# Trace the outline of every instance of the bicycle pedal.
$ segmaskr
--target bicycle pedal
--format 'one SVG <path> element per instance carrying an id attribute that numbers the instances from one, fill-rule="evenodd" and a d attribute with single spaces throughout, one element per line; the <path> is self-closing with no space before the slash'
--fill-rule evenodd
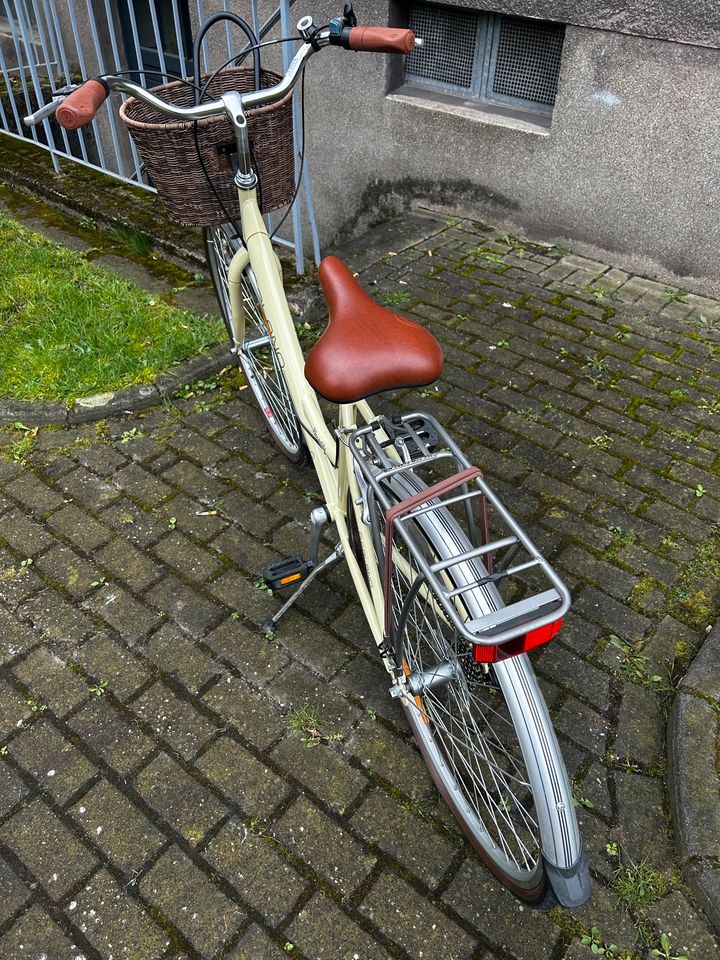
<path id="1" fill-rule="evenodd" d="M 264 568 L 263 573 L 264 580 L 268 587 L 274 590 L 300 583 L 307 578 L 314 566 L 311 561 L 304 561 L 299 555 L 278 561 Z"/>

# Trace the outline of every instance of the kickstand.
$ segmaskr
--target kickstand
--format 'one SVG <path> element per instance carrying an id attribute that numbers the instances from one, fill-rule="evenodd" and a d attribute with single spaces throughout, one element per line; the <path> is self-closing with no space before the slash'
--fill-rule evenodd
<path id="1" fill-rule="evenodd" d="M 261 625 L 263 632 L 267 635 L 273 634 L 279 621 L 312 581 L 322 572 L 345 555 L 342 546 L 339 542 L 333 551 L 325 560 L 318 564 L 319 545 L 322 531 L 331 519 L 328 509 L 324 506 L 315 509 L 311 512 L 310 559 L 304 562 L 300 557 L 293 557 L 272 565 L 264 570 L 265 582 L 274 589 L 299 581 L 297 589 L 274 616 Z"/>
<path id="2" fill-rule="evenodd" d="M 278 623 L 285 614 L 305 590 L 312 581 L 322 572 L 339 560 L 343 558 L 344 554 L 342 544 L 338 543 L 333 551 L 325 560 L 313 567 L 309 574 L 302 581 L 299 586 L 295 591 L 274 616 L 262 624 L 262 629 L 266 636 L 270 636 L 274 634 Z"/>

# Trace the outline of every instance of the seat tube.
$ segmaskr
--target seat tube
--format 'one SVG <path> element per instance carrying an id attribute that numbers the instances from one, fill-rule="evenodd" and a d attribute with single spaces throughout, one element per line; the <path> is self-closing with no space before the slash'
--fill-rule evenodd
<path id="1" fill-rule="evenodd" d="M 252 167 L 247 120 L 244 110 L 241 96 L 236 91 L 221 95 L 221 99 L 225 105 L 227 114 L 232 123 L 236 139 L 238 168 L 235 178 L 235 184 L 239 189 L 244 190 L 254 189 L 259 181 Z"/>

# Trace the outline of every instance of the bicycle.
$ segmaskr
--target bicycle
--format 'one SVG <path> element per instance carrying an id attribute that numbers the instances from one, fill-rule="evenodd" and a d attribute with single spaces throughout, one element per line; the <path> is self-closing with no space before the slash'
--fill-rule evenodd
<path id="1" fill-rule="evenodd" d="M 236 186 L 241 227 L 215 223 L 204 230 L 208 262 L 232 346 L 274 441 L 291 462 L 311 461 L 317 473 L 325 504 L 312 512 L 309 560 L 292 557 L 265 570 L 266 582 L 275 589 L 295 585 L 297 590 L 264 627 L 274 633 L 284 613 L 321 572 L 344 557 L 390 682 L 390 694 L 399 700 L 434 781 L 465 834 L 495 876 L 525 902 L 579 907 L 590 897 L 590 877 L 560 749 L 527 653 L 555 636 L 571 603 L 567 588 L 525 532 L 437 420 L 424 412 L 376 417 L 366 398 L 388 390 L 428 385 L 442 373 L 442 349 L 429 331 L 373 302 L 343 263 L 332 256 L 323 261 L 318 272 L 330 311 L 327 329 L 304 358 L 283 289 L 282 274 L 260 207 L 248 133 L 248 112 L 287 100 L 311 56 L 328 46 L 370 52 L 409 53 L 416 41 L 410 30 L 359 27 L 349 3 L 341 16 L 319 29 L 308 16 L 298 22 L 300 45 L 284 77 L 261 89 L 256 62 L 253 87 L 187 106 L 170 103 L 121 76 L 108 76 L 87 82 L 27 119 L 36 122 L 54 111 L 69 130 L 90 122 L 111 91 L 122 91 L 171 120 L 193 124 L 205 118 L 226 117 L 232 126 L 237 152 Z M 337 529 L 338 543 L 325 560 L 318 559 L 322 532 L 329 523 Z M 322 415 L 319 397 L 338 405 L 333 426 Z M 255 53 L 261 44 L 248 32 Z"/>

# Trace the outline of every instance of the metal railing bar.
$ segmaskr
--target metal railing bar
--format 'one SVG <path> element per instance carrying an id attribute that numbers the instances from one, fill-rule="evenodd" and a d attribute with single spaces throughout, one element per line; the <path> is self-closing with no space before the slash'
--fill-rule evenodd
<path id="1" fill-rule="evenodd" d="M 25 57 L 20 47 L 20 43 L 14 18 L 10 17 L 8 21 L 11 33 L 15 54 L 19 69 L 18 77 L 19 77 L 23 93 L 27 113 L 33 112 L 32 102 L 30 98 L 27 82 L 25 66 Z M 34 141 L 38 142 L 38 133 L 35 127 L 31 132 L 31 136 Z M 10 96 L 14 98 L 11 86 L 7 80 Z M 18 130 L 23 129 L 20 120 Z M 16 5 L 16 12 L 20 8 Z"/>
<path id="2" fill-rule="evenodd" d="M 104 74 L 107 72 L 94 12 L 92 5 L 91 0 L 86 0 L 86 5 L 92 38 L 95 48 L 100 73 Z M 118 136 L 117 121 L 115 111 L 111 110 L 106 114 L 109 118 L 109 128 L 115 154 L 115 158 L 118 171 L 122 176 L 126 176 L 125 169 L 125 164 L 123 159 Z"/>
<path id="3" fill-rule="evenodd" d="M 161 71 L 163 75 L 167 76 L 167 69 L 157 14 L 156 0 L 152 0 L 148 3 L 153 28 L 153 32 Z"/>
<path id="4" fill-rule="evenodd" d="M 187 77 L 186 60 L 182 35 L 182 31 L 180 19 L 180 15 L 178 5 L 178 0 L 172 0 L 172 7 L 174 26 L 180 64 L 180 73 L 183 77 Z"/>
<path id="5" fill-rule="evenodd" d="M 204 67 L 205 72 L 209 72 L 210 68 L 210 63 L 209 61 L 207 36 L 203 39 L 202 48 Z M 203 23 L 205 19 L 204 5 L 203 0 L 197 0 L 196 4 L 199 22 Z"/>
<path id="6" fill-rule="evenodd" d="M 292 100 L 293 122 L 293 134 L 295 149 L 294 161 L 295 181 L 297 182 L 300 177 L 300 148 L 302 140 L 302 127 L 299 106 L 299 92 L 296 86 Z M 300 205 L 295 203 L 292 210 L 293 233 L 295 250 L 295 264 L 297 273 L 301 275 L 304 273 L 302 219 Z M 288 0 L 280 0 L 280 19 L 283 35 L 289 36 L 291 28 L 290 19 L 290 8 Z M 287 44 L 282 44 L 283 50 L 282 54 L 284 71 L 288 70 L 292 57 L 292 52 Z"/>
<path id="7" fill-rule="evenodd" d="M 51 91 L 54 93 L 57 87 L 53 71 L 50 65 L 52 59 L 59 67 L 59 60 L 49 48 L 52 42 L 51 32 L 49 28 L 51 24 L 45 19 L 44 11 L 40 12 L 37 5 L 36 0 L 31 0 L 32 6 L 40 37 L 41 44 L 47 65 L 48 75 Z M 70 153 L 69 139 L 66 131 L 63 127 L 59 127 L 60 133 L 65 149 L 65 153 Z M 54 131 L 51 126 L 53 145 L 56 149 Z"/>
<path id="8" fill-rule="evenodd" d="M 66 0 L 68 11 L 70 15 L 70 21 L 78 59 L 78 63 L 83 77 L 88 78 L 87 70 L 77 23 L 73 0 Z M 92 124 L 92 129 L 94 133 L 95 143 L 98 153 L 98 157 L 103 168 L 107 167 L 104 150 L 102 144 L 97 121 L 93 119 Z"/>
<path id="9" fill-rule="evenodd" d="M 114 69 L 119 72 L 122 68 L 122 63 L 115 33 L 113 26 L 113 17 L 110 5 L 109 0 L 104 0 L 105 13 L 108 25 L 114 64 Z M 125 131 L 124 140 L 125 143 L 129 143 L 133 159 L 133 163 L 135 176 L 139 178 L 141 174 L 142 163 L 133 140 Z M 122 98 L 123 103 L 128 97 L 123 93 Z"/>

